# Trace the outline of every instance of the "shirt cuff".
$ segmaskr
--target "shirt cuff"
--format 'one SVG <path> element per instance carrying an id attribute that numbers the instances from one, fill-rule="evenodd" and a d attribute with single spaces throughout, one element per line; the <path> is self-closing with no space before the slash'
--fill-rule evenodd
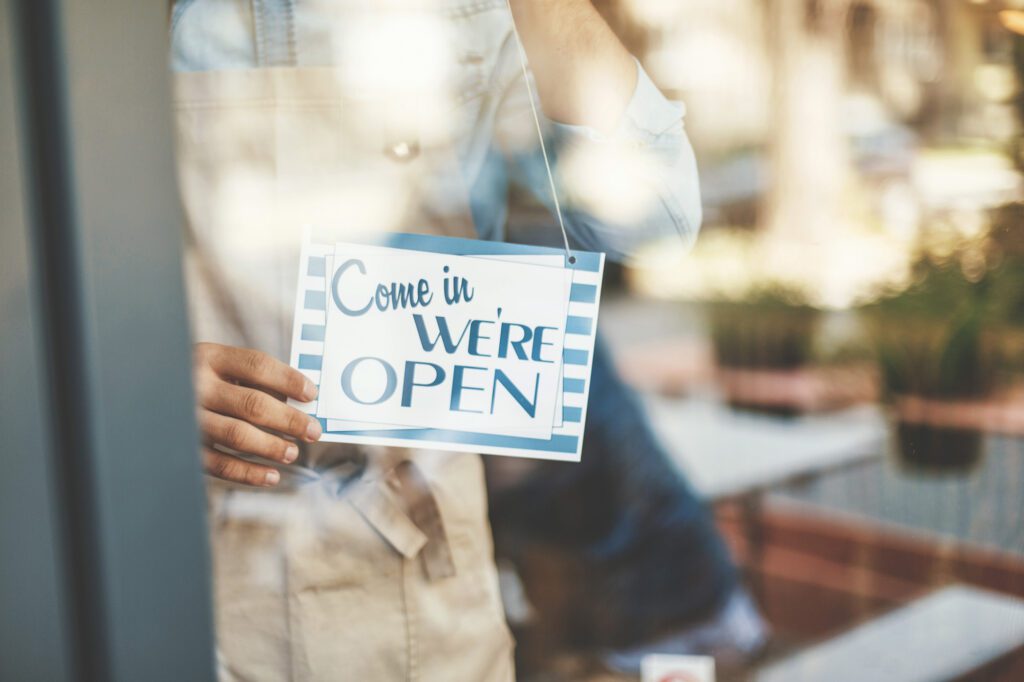
<path id="1" fill-rule="evenodd" d="M 638 61 L 634 59 L 637 65 L 637 83 L 629 103 L 617 127 L 610 133 L 603 133 L 591 127 L 567 124 L 551 121 L 553 128 L 557 136 L 580 137 L 592 140 L 635 139 L 650 140 L 679 126 L 685 114 L 685 105 L 681 102 L 674 102 L 667 99 L 653 82 Z"/>

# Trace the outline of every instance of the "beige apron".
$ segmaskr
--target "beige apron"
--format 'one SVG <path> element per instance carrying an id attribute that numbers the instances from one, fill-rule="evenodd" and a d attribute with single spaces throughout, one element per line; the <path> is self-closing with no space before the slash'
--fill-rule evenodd
<path id="1" fill-rule="evenodd" d="M 338 446 L 305 448 L 297 466 L 284 468 L 281 490 L 244 490 L 213 482 L 210 487 L 217 637 L 222 680 L 408 680 L 474 682 L 513 679 L 512 642 L 504 621 L 493 558 L 480 457 L 474 455 Z M 271 69 L 176 74 L 176 116 L 180 175 L 189 243 L 187 266 L 195 339 L 254 347 L 287 360 L 297 275 L 299 239 L 303 225 L 315 225 L 317 238 L 327 242 L 370 230 L 428 231 L 441 234 L 471 235 L 465 192 L 450 144 L 397 140 L 365 113 L 366 103 L 344 98 L 332 69 Z"/>

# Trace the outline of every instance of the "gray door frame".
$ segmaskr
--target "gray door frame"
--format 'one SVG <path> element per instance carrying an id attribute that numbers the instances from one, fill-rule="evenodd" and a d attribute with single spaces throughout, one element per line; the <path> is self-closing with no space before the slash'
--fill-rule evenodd
<path id="1" fill-rule="evenodd" d="M 174 170 L 167 56 L 167 3 L 150 0 L 0 0 L 0 333 L 0 680 L 196 681 L 214 679 L 209 559 L 190 374 L 190 346 L 182 279 L 181 217 Z"/>

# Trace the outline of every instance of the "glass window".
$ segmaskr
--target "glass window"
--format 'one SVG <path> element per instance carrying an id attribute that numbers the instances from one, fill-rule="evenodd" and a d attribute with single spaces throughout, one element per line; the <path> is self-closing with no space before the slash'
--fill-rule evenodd
<path id="1" fill-rule="evenodd" d="M 25 59 L 0 84 L 18 96 L 22 114 L 0 109 L 4 149 L 27 150 L 9 194 L 25 203 L 11 218 L 24 224 L 0 251 L 29 254 L 31 268 L 4 270 L 4 320 L 24 331 L 3 340 L 4 364 L 34 377 L 36 409 L 3 391 L 2 418 L 24 444 L 40 426 L 17 416 L 51 409 L 74 420 L 45 446 L 47 468 L 18 470 L 53 505 L 51 581 L 69 594 L 52 619 L 69 619 L 68 669 L 114 678 L 188 651 L 222 680 L 940 680 L 1024 678 L 1024 466 L 1021 462 L 1024 292 L 1024 12 L 984 2 L 397 0 L 381 3 L 274 0 L 178 0 L 155 14 L 124 16 L 153 30 L 124 37 L 120 17 L 74 9 L 23 15 Z M 182 548 L 178 588 L 147 601 L 124 598 L 166 572 Z M 209 583 L 215 635 L 202 628 Z M 206 513 L 209 574 L 197 522 Z M 24 565 L 48 562 L 44 542 Z M 139 485 L 156 472 L 174 482 Z"/>

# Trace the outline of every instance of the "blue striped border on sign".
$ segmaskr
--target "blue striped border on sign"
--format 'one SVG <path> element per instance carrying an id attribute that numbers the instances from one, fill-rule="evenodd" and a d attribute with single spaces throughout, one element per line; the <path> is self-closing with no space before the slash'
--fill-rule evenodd
<path id="1" fill-rule="evenodd" d="M 311 370 L 320 371 L 322 366 L 322 356 L 310 355 L 299 355 L 298 368 L 302 370 Z"/>
<path id="2" fill-rule="evenodd" d="M 570 302 L 593 303 L 596 301 L 597 293 L 597 287 L 593 285 L 573 283 L 570 292 Z"/>
<path id="3" fill-rule="evenodd" d="M 580 394 L 584 393 L 586 387 L 586 383 L 583 379 L 563 378 L 563 391 L 566 393 Z"/>
<path id="4" fill-rule="evenodd" d="M 394 430 L 345 431 L 345 435 L 379 438 L 386 438 L 413 441 L 446 442 L 482 446 L 491 446 L 501 448 L 531 450 L 546 452 L 574 453 L 579 443 L 579 437 L 568 435 L 554 435 L 548 440 L 523 437 L 494 435 L 437 429 L 396 429 Z M 321 420 L 321 424 L 326 433 L 326 420 Z"/>
<path id="5" fill-rule="evenodd" d="M 326 328 L 322 325 L 303 324 L 301 332 L 301 339 L 307 341 L 324 342 Z"/>
<path id="6" fill-rule="evenodd" d="M 305 301 L 304 306 L 307 310 L 324 311 L 326 310 L 326 295 L 324 291 L 307 291 L 305 294 Z"/>
<path id="7" fill-rule="evenodd" d="M 593 326 L 593 319 L 588 317 L 573 316 L 571 315 L 567 317 L 566 328 L 566 333 L 572 334 L 591 335 Z"/>
<path id="8" fill-rule="evenodd" d="M 563 360 L 565 364 L 574 365 L 586 365 L 588 361 L 589 353 L 585 350 L 563 348 Z"/>

